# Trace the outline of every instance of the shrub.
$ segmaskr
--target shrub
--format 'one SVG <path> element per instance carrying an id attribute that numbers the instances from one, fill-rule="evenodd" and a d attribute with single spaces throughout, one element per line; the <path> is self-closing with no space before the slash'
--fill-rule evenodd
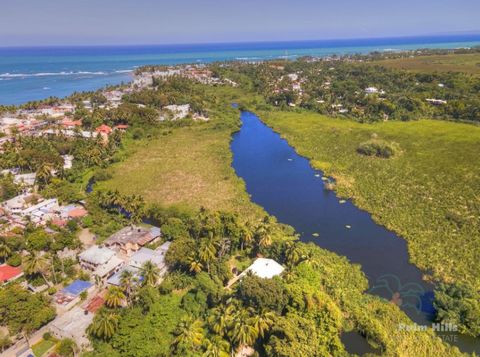
<path id="1" fill-rule="evenodd" d="M 43 339 L 47 341 L 51 339 L 52 337 L 52 336 L 51 332 L 45 332 L 42 337 L 43 337 Z"/>
<path id="2" fill-rule="evenodd" d="M 383 140 L 375 139 L 371 139 L 371 140 L 361 143 L 357 149 L 357 152 L 363 155 L 370 156 L 374 156 L 382 158 L 389 158 L 393 156 L 399 152 L 398 144 L 391 142 L 390 143 Z"/>
<path id="3" fill-rule="evenodd" d="M 7 264 L 13 266 L 13 267 L 17 267 L 21 265 L 22 261 L 20 254 L 16 253 L 15 253 L 7 259 Z"/>
<path id="4" fill-rule="evenodd" d="M 93 177 L 93 178 L 95 182 L 106 181 L 112 178 L 112 173 L 107 169 L 98 169 L 95 173 Z"/>

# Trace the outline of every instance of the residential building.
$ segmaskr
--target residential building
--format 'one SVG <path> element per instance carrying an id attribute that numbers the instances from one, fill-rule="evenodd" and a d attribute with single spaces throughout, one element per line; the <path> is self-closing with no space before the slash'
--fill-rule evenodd
<path id="1" fill-rule="evenodd" d="M 92 274 L 104 279 L 109 277 L 115 273 L 121 268 L 124 263 L 124 261 L 118 257 L 114 251 L 105 247 L 100 247 L 95 245 L 82 252 L 79 256 L 79 261 L 82 268 L 91 272 Z"/>
<path id="2" fill-rule="evenodd" d="M 160 229 L 157 227 L 152 227 L 128 226 L 117 232 L 104 241 L 104 245 L 126 256 L 131 256 L 133 253 L 138 251 L 142 247 L 149 243 L 153 243 L 159 239 L 161 235 Z"/>
<path id="3" fill-rule="evenodd" d="M 21 268 L 19 267 L 15 267 L 5 264 L 1 265 L 0 266 L 0 285 L 2 285 L 17 279 L 23 276 L 23 272 Z"/>

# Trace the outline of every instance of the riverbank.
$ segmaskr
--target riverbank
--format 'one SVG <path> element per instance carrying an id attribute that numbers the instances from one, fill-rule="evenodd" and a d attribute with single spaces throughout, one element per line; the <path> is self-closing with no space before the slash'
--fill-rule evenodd
<path id="1" fill-rule="evenodd" d="M 480 169 L 477 164 L 477 154 L 480 147 L 480 129 L 469 125 L 427 120 L 411 122 L 387 122 L 375 124 L 360 124 L 353 121 L 329 118 L 311 113 L 289 113 L 275 112 L 262 114 L 262 119 L 285 138 L 302 155 L 309 158 L 315 167 L 336 178 L 336 190 L 340 196 L 353 199 L 356 205 L 370 212 L 377 222 L 398 233 L 408 241 L 410 260 L 424 271 L 431 272 L 430 277 L 449 282 L 468 283 L 478 288 L 480 284 L 480 269 L 475 262 L 480 253 L 477 241 L 480 224 L 479 220 L 478 203 Z M 383 159 L 367 157 L 358 154 L 357 149 L 360 143 L 370 140 L 372 136 L 398 143 L 402 153 L 392 159 Z"/>
<path id="2" fill-rule="evenodd" d="M 203 87 L 212 97 L 217 96 L 220 103 L 209 103 L 211 114 L 208 122 L 184 122 L 165 127 L 155 132 L 150 133 L 153 137 L 136 140 L 126 141 L 124 151 L 126 159 L 111 166 L 111 179 L 97 184 L 98 188 L 118 190 L 123 194 L 140 194 L 148 204 L 173 205 L 196 209 L 203 207 L 213 210 L 221 210 L 238 213 L 242 216 L 260 218 L 265 214 L 264 210 L 251 202 L 242 180 L 236 176 L 231 166 L 232 154 L 229 147 L 232 135 L 239 127 L 238 111 L 230 107 L 230 102 L 243 96 L 240 92 L 232 88 L 213 88 Z M 252 100 L 249 95 L 246 100 Z"/>

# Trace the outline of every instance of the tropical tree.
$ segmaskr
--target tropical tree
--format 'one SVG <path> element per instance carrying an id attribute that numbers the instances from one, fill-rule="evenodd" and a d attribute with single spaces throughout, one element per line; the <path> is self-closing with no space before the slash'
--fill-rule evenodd
<path id="1" fill-rule="evenodd" d="M 203 239 L 200 245 L 198 255 L 201 260 L 207 267 L 207 271 L 210 272 L 210 263 L 215 259 L 217 251 L 218 244 L 218 240 L 214 237 L 213 232 L 209 232 L 208 237 Z"/>
<path id="2" fill-rule="evenodd" d="M 258 249 L 264 248 L 270 246 L 272 243 L 271 231 L 270 226 L 266 223 L 262 223 L 257 229 L 255 233 L 255 238 Z"/>
<path id="3" fill-rule="evenodd" d="M 102 310 L 101 312 L 96 315 L 91 325 L 89 326 L 88 331 L 91 334 L 96 337 L 104 340 L 108 340 L 114 335 L 117 328 L 118 328 L 119 316 L 112 312 L 106 310 Z"/>
<path id="4" fill-rule="evenodd" d="M 302 254 L 299 248 L 298 249 L 298 245 L 293 242 L 287 242 L 286 245 L 285 256 L 287 265 L 291 266 L 295 266 L 296 265 L 300 262 L 302 258 Z"/>
<path id="5" fill-rule="evenodd" d="M 202 344 L 204 337 L 204 331 L 202 322 L 199 320 L 194 320 L 190 317 L 186 317 L 181 320 L 176 329 L 174 333 L 175 337 L 172 346 L 174 350 L 178 353 L 184 351 L 192 351 L 197 350 Z"/>
<path id="6" fill-rule="evenodd" d="M 0 258 L 2 261 L 3 262 L 10 256 L 11 252 L 11 250 L 9 246 L 3 242 L 0 242 Z"/>
<path id="7" fill-rule="evenodd" d="M 53 168 L 50 164 L 44 163 L 38 168 L 38 169 L 36 173 L 36 183 L 41 187 L 47 185 L 50 181 L 52 177 L 52 172 Z"/>
<path id="8" fill-rule="evenodd" d="M 246 224 L 241 227 L 241 234 L 240 238 L 241 242 L 241 250 L 243 250 L 245 246 L 249 246 L 252 242 L 254 238 L 254 231 L 251 226 L 250 222 L 247 222 Z"/>
<path id="9" fill-rule="evenodd" d="M 141 276 L 143 280 L 143 284 L 149 286 L 155 286 L 157 283 L 159 279 L 160 275 L 160 270 L 152 261 L 148 261 L 143 264 L 143 265 L 141 269 Z"/>
<path id="10" fill-rule="evenodd" d="M 203 345 L 205 351 L 203 354 L 204 357 L 230 357 L 230 345 L 227 341 L 222 338 L 218 336 L 215 336 L 211 339 L 205 339 Z"/>
<path id="11" fill-rule="evenodd" d="M 120 286 L 122 290 L 125 294 L 128 301 L 130 304 L 136 284 L 138 280 L 131 271 L 127 270 L 123 270 L 121 274 L 120 279 Z"/>
<path id="12" fill-rule="evenodd" d="M 195 254 L 194 256 L 190 256 L 188 259 L 189 263 L 189 268 L 190 272 L 199 273 L 203 270 L 203 265 L 200 260 Z"/>
<path id="13" fill-rule="evenodd" d="M 226 305 L 222 305 L 212 310 L 212 312 L 208 318 L 208 322 L 210 329 L 218 335 L 222 336 L 226 336 L 230 327 L 232 321 L 233 315 L 233 305 L 228 304 Z"/>
<path id="14" fill-rule="evenodd" d="M 60 356 L 65 357 L 74 357 L 79 353 L 79 349 L 75 341 L 69 338 L 65 338 L 60 341 L 57 345 L 55 349 L 55 352 L 59 354 Z"/>
<path id="15" fill-rule="evenodd" d="M 269 311 L 263 311 L 262 313 L 258 314 L 254 314 L 252 318 L 251 317 L 251 322 L 256 331 L 258 331 L 258 336 L 262 338 L 264 338 L 266 332 L 273 326 L 275 318 L 275 314 L 273 312 Z"/>
<path id="16" fill-rule="evenodd" d="M 50 285 L 50 283 L 47 279 L 45 273 L 48 265 L 48 261 L 45 256 L 35 252 L 31 252 L 23 258 L 23 268 L 24 272 L 28 275 L 41 274 L 47 285 Z"/>
<path id="17" fill-rule="evenodd" d="M 111 286 L 107 291 L 105 298 L 105 301 L 106 305 L 112 308 L 116 308 L 121 306 L 123 301 L 127 298 L 126 297 L 124 293 L 120 287 L 115 286 Z"/>
<path id="18" fill-rule="evenodd" d="M 244 309 L 240 309 L 240 310 L 236 312 L 234 316 L 233 315 L 232 326 L 230 336 L 233 343 L 239 348 L 246 346 L 250 346 L 254 344 L 259 335 L 259 332 L 253 324 L 253 322 L 248 311 Z"/>

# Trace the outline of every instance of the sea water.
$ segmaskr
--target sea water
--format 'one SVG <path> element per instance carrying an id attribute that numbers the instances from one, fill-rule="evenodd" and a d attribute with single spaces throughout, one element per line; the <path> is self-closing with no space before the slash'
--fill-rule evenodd
<path id="1" fill-rule="evenodd" d="M 110 84 L 117 84 L 130 81 L 132 72 L 139 66 L 150 64 L 162 64 L 169 65 L 187 63 L 206 63 L 233 60 L 257 61 L 278 58 L 294 59 L 301 56 L 321 56 L 366 53 L 374 51 L 391 51 L 424 48 L 462 48 L 480 45 L 480 35 L 464 35 L 466 36 L 390 38 L 374 39 L 339 40 L 283 42 L 266 42 L 252 43 L 138 46 L 55 47 L 0 48 L 0 104 L 20 104 L 28 101 L 43 99 L 50 96 L 63 97 L 78 91 L 95 90 Z"/>

